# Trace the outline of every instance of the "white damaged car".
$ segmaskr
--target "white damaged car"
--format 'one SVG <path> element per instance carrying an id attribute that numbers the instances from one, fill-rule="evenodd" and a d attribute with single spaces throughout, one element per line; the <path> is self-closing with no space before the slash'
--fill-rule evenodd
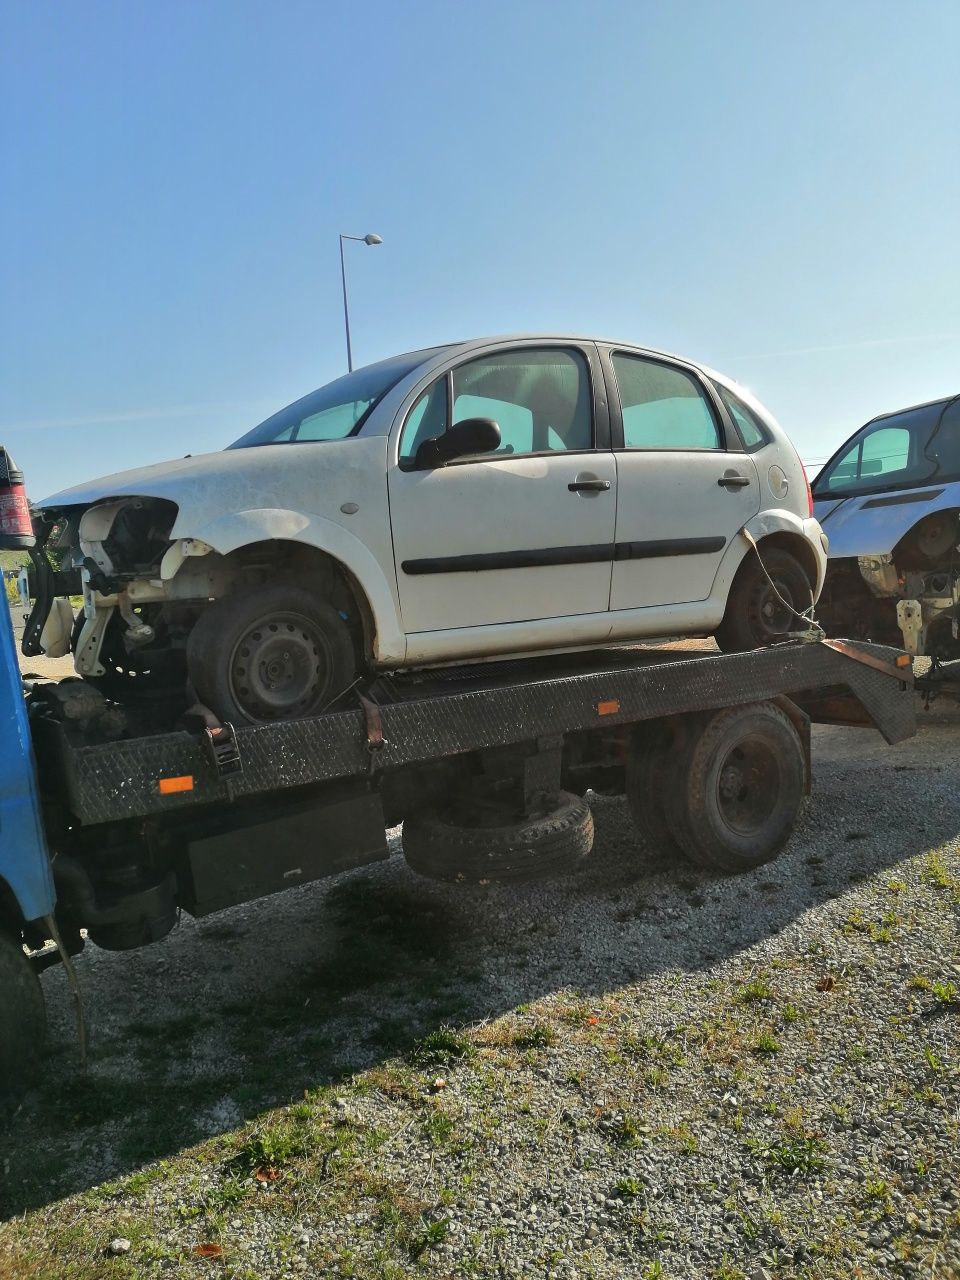
<path id="1" fill-rule="evenodd" d="M 192 692 L 223 719 L 244 723 L 305 716 L 322 710 L 364 675 L 380 670 L 581 649 L 666 636 L 713 634 L 726 651 L 758 647 L 800 631 L 823 583 L 827 550 L 797 453 L 771 415 L 735 383 L 690 361 L 621 343 L 569 337 L 520 337 L 459 342 L 393 357 L 341 377 L 277 413 L 224 450 L 122 473 L 63 491 L 38 504 L 37 531 L 60 549 L 62 569 L 79 569 L 85 608 L 76 619 L 45 601 L 47 647 L 73 648 L 76 669 L 114 698 Z"/>

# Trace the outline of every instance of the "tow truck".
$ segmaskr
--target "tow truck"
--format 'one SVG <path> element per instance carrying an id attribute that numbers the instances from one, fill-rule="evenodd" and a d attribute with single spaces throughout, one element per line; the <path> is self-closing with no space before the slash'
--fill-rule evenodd
<path id="1" fill-rule="evenodd" d="M 755 867 L 775 857 L 787 841 L 810 785 L 811 723 L 873 726 L 892 744 L 916 732 L 912 669 L 907 653 L 868 643 L 824 639 L 816 632 L 751 652 L 728 655 L 663 647 L 629 647 L 372 678 L 316 717 L 233 728 L 199 706 L 160 732 L 77 677 L 56 683 L 21 675 L 9 610 L 0 606 L 0 1095 L 9 1102 L 29 1086 L 43 1053 L 45 1018 L 40 972 L 62 964 L 76 1001 L 81 1058 L 84 1051 L 82 996 L 72 960 L 87 944 L 120 952 L 156 942 L 175 928 L 181 910 L 199 916 L 388 857 L 387 829 L 403 823 L 403 854 L 416 872 L 456 882 L 517 881 L 572 871 L 589 855 L 594 839 L 588 792 L 626 796 L 637 830 L 637 858 L 652 848 L 727 874 Z M 0 545 L 30 549 L 30 530 L 0 525 Z"/>

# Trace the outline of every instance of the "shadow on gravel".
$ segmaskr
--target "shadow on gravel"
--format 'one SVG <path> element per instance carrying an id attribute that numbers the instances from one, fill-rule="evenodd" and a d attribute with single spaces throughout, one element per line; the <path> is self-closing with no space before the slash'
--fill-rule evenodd
<path id="1" fill-rule="evenodd" d="M 90 949 L 78 960 L 92 1029 L 91 1063 L 85 1076 L 78 1071 L 62 972 L 50 971 L 43 978 L 51 1017 L 51 1050 L 42 1081 L 0 1137 L 0 1219 L 126 1174 L 256 1118 L 268 1110 L 409 1050 L 415 1040 L 439 1025 L 472 1023 L 564 989 L 592 998 L 665 971 L 697 973 L 784 929 L 804 913 L 902 861 L 951 839 L 960 831 L 960 796 L 955 769 L 933 763 L 914 768 L 909 744 L 887 751 L 844 746 L 851 734 L 832 731 L 810 804 L 790 845 L 776 864 L 727 880 L 639 855 L 623 801 L 596 799 L 597 846 L 586 870 L 568 880 L 522 887 L 455 887 L 419 879 L 399 859 L 183 926 L 157 946 L 120 956 Z M 955 755 L 955 729 L 943 727 L 943 760 Z"/>

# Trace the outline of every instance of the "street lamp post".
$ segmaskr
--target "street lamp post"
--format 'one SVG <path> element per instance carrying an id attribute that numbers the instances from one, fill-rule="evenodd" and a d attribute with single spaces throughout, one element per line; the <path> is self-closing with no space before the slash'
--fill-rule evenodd
<path id="1" fill-rule="evenodd" d="M 369 246 L 379 245 L 383 243 L 382 238 L 378 235 L 371 233 L 362 237 L 340 234 L 339 238 L 340 242 L 341 270 L 346 339 L 348 362 L 348 371 L 352 371 L 352 354 L 346 281 L 344 251 L 344 240 L 352 240 L 362 242 Z"/>

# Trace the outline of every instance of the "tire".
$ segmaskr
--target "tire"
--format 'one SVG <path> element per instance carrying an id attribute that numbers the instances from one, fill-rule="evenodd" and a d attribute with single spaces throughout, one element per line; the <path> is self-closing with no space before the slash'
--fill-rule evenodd
<path id="1" fill-rule="evenodd" d="M 792 633 L 804 629 L 803 623 L 778 600 L 764 572 L 765 567 L 781 596 L 801 615 L 814 603 L 811 584 L 803 567 L 793 555 L 779 548 L 764 549 L 761 542 L 762 565 L 756 552 L 750 551 L 739 569 L 733 583 L 723 619 L 715 634 L 716 641 L 722 651 L 728 653 L 748 651 L 786 639 Z"/>
<path id="2" fill-rule="evenodd" d="M 691 860 L 702 866 L 729 872 L 750 870 L 775 858 L 792 832 L 805 791 L 806 765 L 801 739 L 787 716 L 777 707 L 767 702 L 723 710 L 704 720 L 701 731 L 694 734 L 676 761 L 675 783 L 665 791 L 666 820 L 676 841 Z"/>
<path id="3" fill-rule="evenodd" d="M 29 964 L 19 939 L 6 932 L 0 932 L 0 1027 L 4 1028 L 0 1041 L 0 1111 L 13 1106 L 27 1089 L 36 1082 L 46 1029 L 45 1005 L 38 977 Z"/>
<path id="4" fill-rule="evenodd" d="M 657 724 L 642 727 L 627 757 L 625 792 L 632 819 L 644 850 L 651 855 L 672 855 L 680 852 L 667 822 L 664 797 L 674 746 L 669 736 Z"/>
<path id="5" fill-rule="evenodd" d="M 199 700 L 226 722 L 241 724 L 290 720 L 318 714 L 352 684 L 358 663 L 349 629 L 335 608 L 299 588 L 281 583 L 250 593 L 232 594 L 214 601 L 203 612 L 189 635 L 187 646 L 187 670 Z"/>
<path id="6" fill-rule="evenodd" d="M 430 878 L 463 883 L 519 883 L 572 872 L 591 852 L 594 833 L 592 813 L 585 799 L 560 791 L 557 806 L 551 814 L 500 826 L 465 825 L 465 813 L 420 812 L 405 820 L 402 839 L 405 858 L 412 869 Z"/>

